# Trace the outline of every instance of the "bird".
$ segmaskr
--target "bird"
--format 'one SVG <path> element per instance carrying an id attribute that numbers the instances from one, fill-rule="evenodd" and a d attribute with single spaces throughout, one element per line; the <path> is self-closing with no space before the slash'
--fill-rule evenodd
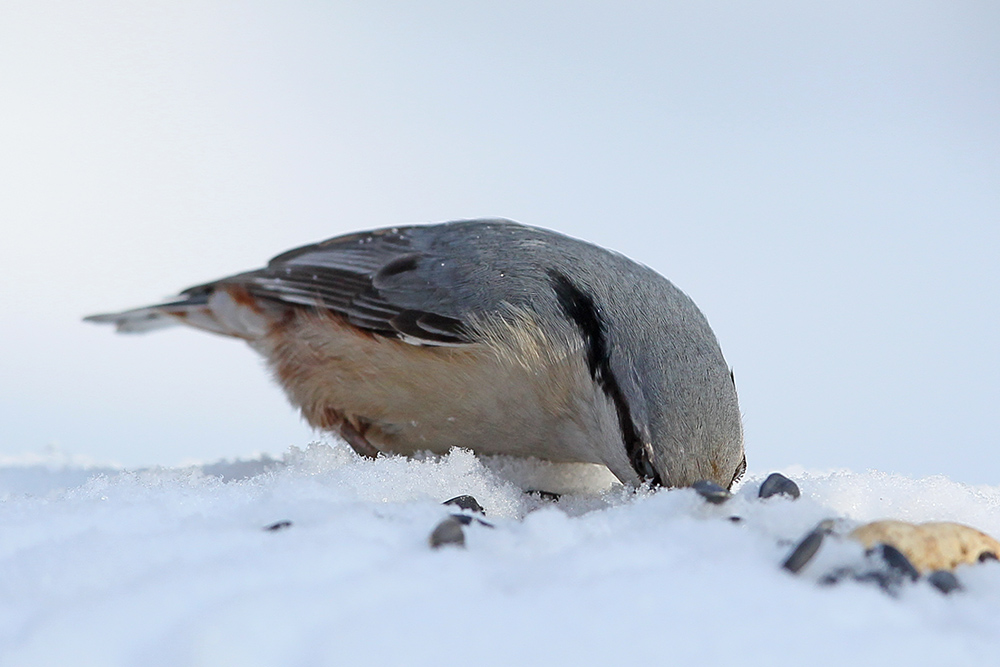
<path id="1" fill-rule="evenodd" d="M 730 489 L 746 470 L 742 420 L 734 379 L 707 319 L 690 298 L 659 273 L 616 252 L 554 231 L 502 219 L 475 219 L 384 228 L 338 236 L 279 254 L 261 268 L 191 287 L 165 303 L 84 318 L 90 322 L 114 324 L 120 333 L 140 333 L 178 324 L 246 341 L 265 361 L 289 399 L 313 428 L 337 434 L 363 457 L 427 452 L 443 454 L 458 446 L 481 454 L 603 464 L 626 486 L 681 487 L 706 480 Z"/>

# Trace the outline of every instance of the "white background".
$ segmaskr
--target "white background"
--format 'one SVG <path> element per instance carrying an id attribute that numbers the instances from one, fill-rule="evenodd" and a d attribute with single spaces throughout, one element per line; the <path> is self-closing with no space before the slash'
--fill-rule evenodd
<path id="1" fill-rule="evenodd" d="M 286 248 L 356 229 L 480 216 L 505 216 L 612 247 L 660 271 L 696 299 L 715 329 L 739 385 L 752 472 L 797 465 L 813 468 L 873 468 L 918 476 L 943 473 L 960 482 L 999 484 L 996 417 L 1000 388 L 1000 270 L 1000 12 L 992 2 L 721 3 L 519 2 L 487 3 L 50 3 L 33 1 L 0 5 L 0 456 L 20 457 L 54 445 L 71 455 L 132 466 L 281 452 L 312 439 L 251 352 L 235 342 L 181 329 L 130 338 L 79 321 L 86 314 L 143 305 L 193 284 L 254 267 Z"/>

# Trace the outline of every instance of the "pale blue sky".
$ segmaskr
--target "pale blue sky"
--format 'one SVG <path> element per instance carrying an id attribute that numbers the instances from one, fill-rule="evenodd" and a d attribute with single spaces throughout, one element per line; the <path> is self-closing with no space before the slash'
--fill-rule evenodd
<path id="1" fill-rule="evenodd" d="M 789 466 L 871 468 L 920 476 L 941 473 L 966 482 L 1000 484 L 997 408 L 1000 398 L 1000 111 L 1000 9 L 988 2 L 672 3 L 575 2 L 333 3 L 51 3 L 32 1 L 0 5 L 0 202 L 3 326 L 0 330 L 0 456 L 19 456 L 55 443 L 67 453 L 133 465 L 280 452 L 312 439 L 251 352 L 235 342 L 184 330 L 127 338 L 78 321 L 85 314 L 142 305 L 199 282 L 255 267 L 286 248 L 358 228 L 502 215 L 612 247 L 660 271 L 693 297 L 712 322 L 739 384 L 752 472 Z"/>

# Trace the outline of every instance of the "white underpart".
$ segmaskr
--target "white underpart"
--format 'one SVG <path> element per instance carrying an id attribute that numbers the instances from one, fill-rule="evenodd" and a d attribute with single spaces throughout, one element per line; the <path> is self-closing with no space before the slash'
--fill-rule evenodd
<path id="1" fill-rule="evenodd" d="M 208 307 L 215 322 L 224 329 L 223 333 L 227 333 L 251 340 L 256 340 L 266 335 L 274 323 L 274 319 L 268 316 L 265 310 L 256 311 L 245 305 L 238 303 L 224 290 L 215 290 L 208 298 Z"/>

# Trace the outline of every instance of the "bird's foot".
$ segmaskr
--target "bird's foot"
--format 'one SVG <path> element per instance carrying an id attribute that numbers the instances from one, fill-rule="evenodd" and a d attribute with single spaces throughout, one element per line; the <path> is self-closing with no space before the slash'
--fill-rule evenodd
<path id="1" fill-rule="evenodd" d="M 338 429 L 341 436 L 360 456 L 372 459 L 374 459 L 379 455 L 380 451 L 366 439 L 364 434 L 367 429 L 367 424 L 363 423 L 356 427 L 345 418 L 339 425 Z"/>

